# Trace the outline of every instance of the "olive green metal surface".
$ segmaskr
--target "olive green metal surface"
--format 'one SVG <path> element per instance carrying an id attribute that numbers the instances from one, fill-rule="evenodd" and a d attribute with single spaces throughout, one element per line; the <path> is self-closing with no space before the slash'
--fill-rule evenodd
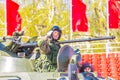
<path id="1" fill-rule="evenodd" d="M 32 72 L 33 71 L 32 67 L 32 63 L 27 59 L 21 58 L 23 59 L 19 58 L 15 58 L 11 57 L 0 56 L 0 73 L 5 72 Z"/>

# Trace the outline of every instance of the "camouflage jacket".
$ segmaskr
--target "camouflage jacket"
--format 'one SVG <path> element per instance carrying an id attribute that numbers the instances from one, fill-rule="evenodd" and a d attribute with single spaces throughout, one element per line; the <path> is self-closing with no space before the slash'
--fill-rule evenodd
<path id="1" fill-rule="evenodd" d="M 39 41 L 38 42 L 38 46 L 40 47 L 40 51 L 41 55 L 40 58 L 37 59 L 35 63 L 35 70 L 37 71 L 44 72 L 48 72 L 55 71 L 57 67 L 57 55 L 60 48 L 60 45 L 55 44 L 55 42 L 48 40 L 50 41 L 41 40 Z"/>

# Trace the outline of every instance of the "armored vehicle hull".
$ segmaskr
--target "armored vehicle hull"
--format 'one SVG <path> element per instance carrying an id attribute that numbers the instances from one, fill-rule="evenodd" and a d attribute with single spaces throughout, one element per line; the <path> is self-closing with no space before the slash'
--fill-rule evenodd
<path id="1" fill-rule="evenodd" d="M 37 58 L 32 56 L 38 54 L 35 52 L 34 54 L 33 50 L 37 47 L 37 45 L 35 41 L 36 40 L 32 40 L 32 42 L 22 43 L 18 41 L 10 41 L 0 42 L 0 80 L 74 80 L 89 80 L 85 78 L 82 73 L 79 73 L 78 68 L 77 62 L 77 57 L 75 57 L 72 61 L 71 58 L 75 53 L 72 48 L 68 45 L 63 46 L 60 50 L 57 57 L 57 68 L 55 72 L 36 72 L 34 68 L 34 60 Z M 96 75 L 95 75 L 96 79 L 94 80 L 99 80 Z M 94 73 L 86 73 L 88 74 L 96 74 Z M 68 41 L 71 42 L 75 42 L 73 41 Z M 39 53 L 39 50 L 36 51 Z M 110 80 L 112 79 L 108 79 L 106 80 Z M 9 44 L 10 42 L 10 46 Z M 100 80 L 102 80 L 101 78 Z"/>

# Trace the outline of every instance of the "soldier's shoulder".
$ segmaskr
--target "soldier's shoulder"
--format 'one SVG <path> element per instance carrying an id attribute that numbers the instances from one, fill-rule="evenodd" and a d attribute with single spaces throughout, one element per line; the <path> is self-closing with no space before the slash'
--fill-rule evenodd
<path id="1" fill-rule="evenodd" d="M 37 41 L 38 46 L 39 46 L 46 40 L 42 39 Z"/>

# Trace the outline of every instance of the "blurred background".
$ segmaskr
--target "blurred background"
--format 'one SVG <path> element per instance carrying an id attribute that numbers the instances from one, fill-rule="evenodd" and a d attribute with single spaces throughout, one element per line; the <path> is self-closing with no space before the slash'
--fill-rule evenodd
<path id="1" fill-rule="evenodd" d="M 25 33 L 23 37 L 23 41 L 27 41 L 30 37 L 38 36 L 38 40 L 39 39 L 43 38 L 53 25 L 59 25 L 63 32 L 62 37 L 60 41 L 74 39 L 79 39 L 92 37 L 111 36 L 113 35 L 116 36 L 116 39 L 112 40 L 99 41 L 91 42 L 87 42 L 68 44 L 75 48 L 79 48 L 81 49 L 81 53 L 89 53 L 98 52 L 96 53 L 103 52 L 118 52 L 120 49 L 120 29 L 110 29 L 108 28 L 107 19 L 108 14 L 107 9 L 108 8 L 107 3 L 108 5 L 107 0 L 83 0 L 83 1 L 86 5 L 86 14 L 88 21 L 88 31 L 85 32 L 79 31 L 72 32 L 71 23 L 72 20 L 71 15 L 72 11 L 71 10 L 72 3 L 71 5 L 71 0 L 12 0 L 15 2 L 19 4 L 19 10 L 18 10 L 22 18 L 21 29 L 21 30 L 25 31 Z M 6 36 L 6 22 L 5 15 L 6 11 L 5 4 L 6 6 L 5 0 L 0 0 L 0 35 L 1 37 Z"/>

